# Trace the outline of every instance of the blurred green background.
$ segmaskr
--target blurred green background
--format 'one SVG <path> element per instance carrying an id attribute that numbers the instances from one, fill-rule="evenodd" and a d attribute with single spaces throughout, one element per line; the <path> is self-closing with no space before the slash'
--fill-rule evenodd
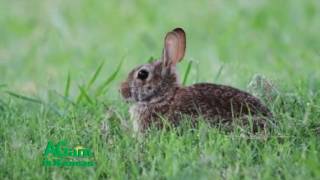
<path id="1" fill-rule="evenodd" d="M 216 82 L 235 86 L 244 89 L 254 74 L 262 74 L 275 81 L 278 86 L 284 86 L 293 90 L 302 84 L 308 87 L 310 81 L 319 81 L 320 55 L 320 38 L 319 34 L 320 24 L 320 2 L 316 0 L 279 0 L 202 1 L 144 1 L 114 0 L 102 1 L 96 0 L 58 1 L 44 0 L 12 1 L 0 0 L 0 84 L 7 84 L 10 88 L 28 94 L 38 94 L 49 89 L 63 89 L 69 70 L 71 75 L 73 83 L 80 84 L 86 81 L 103 61 L 105 62 L 100 81 L 107 77 L 116 67 L 120 60 L 124 58 L 125 62 L 113 86 L 114 90 L 108 92 L 114 94 L 119 81 L 125 78 L 127 72 L 135 66 L 146 62 L 151 56 L 156 58 L 160 57 L 165 33 L 176 27 L 183 27 L 187 34 L 187 52 L 184 62 L 179 66 L 180 74 L 185 70 L 188 59 L 195 62 L 188 80 L 188 85 L 197 81 Z M 222 65 L 221 74 L 217 80 L 214 79 Z M 77 90 L 77 86 L 73 86 L 73 91 Z"/>
<path id="2" fill-rule="evenodd" d="M 206 1 L 138 0 L 0 0 L 0 179 L 90 179 L 247 179 L 320 179 L 320 167 L 320 120 L 320 0 L 220 0 Z M 261 74 L 274 83 L 279 92 L 277 101 L 268 105 L 276 118 L 276 124 L 267 139 L 251 135 L 249 130 L 237 130 L 228 133 L 217 128 L 209 128 L 205 125 L 191 131 L 187 130 L 181 135 L 175 131 L 152 131 L 143 139 L 135 138 L 130 130 L 128 107 L 120 98 L 117 90 L 120 82 L 126 78 L 128 72 L 137 65 L 145 63 L 152 57 L 157 58 L 161 56 L 164 34 L 176 27 L 183 27 L 187 34 L 187 52 L 185 58 L 178 67 L 179 74 L 183 77 L 190 61 L 193 61 L 187 84 L 204 81 L 230 85 L 246 90 L 254 75 Z M 44 150 L 49 139 L 56 142 L 66 138 L 71 144 L 92 148 L 97 166 L 89 168 L 73 167 L 59 167 L 45 168 L 42 163 Z M 106 92 L 101 96 L 95 96 L 94 92 L 102 84 L 108 84 Z M 94 75 L 101 63 L 105 63 L 98 76 Z M 118 72 L 117 68 L 123 58 L 123 64 Z M 92 77 L 93 77 L 98 77 L 91 87 Z"/>

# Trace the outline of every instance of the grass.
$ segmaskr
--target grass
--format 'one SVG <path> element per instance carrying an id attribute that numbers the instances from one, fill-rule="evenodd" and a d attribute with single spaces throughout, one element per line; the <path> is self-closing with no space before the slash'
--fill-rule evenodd
<path id="1" fill-rule="evenodd" d="M 319 32 L 320 4 L 317 0 L 297 1 L 284 0 L 238 1 L 189 2 L 183 1 L 101 1 L 93 0 L 65 1 L 32 0 L 28 1 L 0 1 L 0 179 L 178 179 L 320 179 L 320 120 L 320 39 Z M 204 81 L 231 85 L 245 90 L 254 75 L 261 74 L 273 81 L 280 94 L 275 100 L 268 104 L 276 116 L 277 123 L 267 140 L 253 135 L 248 135 L 239 129 L 229 133 L 215 128 L 208 128 L 204 123 L 192 131 L 187 126 L 169 131 L 152 130 L 144 138 L 137 138 L 132 136 L 127 105 L 120 98 L 117 90 L 120 82 L 133 67 L 161 55 L 164 33 L 178 26 L 184 27 L 187 33 L 187 53 L 185 59 L 178 67 L 182 82 L 187 85 Z M 66 138 L 72 146 L 81 145 L 94 150 L 96 167 L 46 167 L 42 166 L 43 154 L 48 140 L 58 141 Z"/>

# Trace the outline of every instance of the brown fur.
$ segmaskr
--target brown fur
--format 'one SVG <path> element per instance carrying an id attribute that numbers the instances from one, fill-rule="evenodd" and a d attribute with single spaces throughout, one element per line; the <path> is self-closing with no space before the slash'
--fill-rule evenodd
<path id="1" fill-rule="evenodd" d="M 223 85 L 204 83 L 197 84 L 187 87 L 180 86 L 175 69 L 176 64 L 181 61 L 184 55 L 186 40 L 184 31 L 180 27 L 168 33 L 165 39 L 165 45 L 162 58 L 157 61 L 137 67 L 130 72 L 126 81 L 121 84 L 120 91 L 123 97 L 127 100 L 134 102 L 129 111 L 134 122 L 134 126 L 137 131 L 143 131 L 152 125 L 163 127 L 162 116 L 174 125 L 178 125 L 184 115 L 190 116 L 194 124 L 199 117 L 202 117 L 212 124 L 216 124 L 221 123 L 227 125 L 237 120 L 246 125 L 252 120 L 254 129 L 260 128 L 266 129 L 266 119 L 272 117 L 271 112 L 255 97 L 245 92 L 235 88 Z M 138 73 L 142 70 L 148 71 L 149 76 L 145 79 L 138 79 Z"/>

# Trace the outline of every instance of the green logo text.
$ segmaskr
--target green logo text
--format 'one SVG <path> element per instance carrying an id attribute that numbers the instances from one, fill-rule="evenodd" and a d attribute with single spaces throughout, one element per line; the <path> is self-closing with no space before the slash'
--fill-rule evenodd
<path id="1" fill-rule="evenodd" d="M 56 144 L 51 141 L 48 141 L 46 148 L 43 155 L 44 155 L 43 165 L 46 166 L 56 166 L 60 167 L 65 166 L 81 166 L 83 167 L 94 166 L 97 164 L 92 160 L 94 159 L 94 155 L 91 149 L 82 147 L 83 146 L 70 147 L 68 146 L 68 142 L 66 140 L 62 140 L 57 143 Z"/>

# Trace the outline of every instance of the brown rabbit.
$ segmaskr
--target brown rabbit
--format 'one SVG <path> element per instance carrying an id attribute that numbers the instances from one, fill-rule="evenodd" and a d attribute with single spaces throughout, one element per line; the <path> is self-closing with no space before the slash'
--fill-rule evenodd
<path id="1" fill-rule="evenodd" d="M 221 85 L 205 83 L 195 84 L 184 88 L 179 82 L 176 71 L 176 64 L 182 60 L 184 56 L 186 47 L 186 37 L 183 28 L 177 28 L 167 34 L 164 41 L 164 47 L 161 59 L 151 63 L 142 65 L 134 69 L 130 72 L 126 81 L 121 84 L 120 92 L 126 101 L 132 101 L 133 105 L 130 109 L 130 115 L 134 122 L 134 130 L 142 132 L 152 125 L 163 127 L 163 117 L 174 125 L 178 125 L 182 118 L 186 115 L 191 117 L 193 124 L 201 117 L 212 124 L 220 124 L 229 126 L 233 122 L 239 122 L 242 124 L 249 124 L 251 121 L 256 132 L 257 128 L 265 129 L 267 124 L 267 119 L 272 117 L 272 113 L 255 97 L 245 92 L 232 87 Z"/>

